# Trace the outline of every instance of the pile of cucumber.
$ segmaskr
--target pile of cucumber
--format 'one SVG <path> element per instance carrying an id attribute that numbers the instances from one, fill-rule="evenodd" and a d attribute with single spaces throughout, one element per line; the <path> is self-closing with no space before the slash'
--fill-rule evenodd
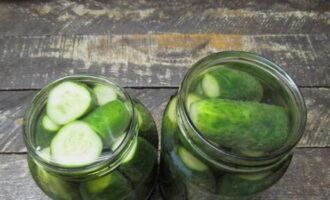
<path id="1" fill-rule="evenodd" d="M 248 73 L 224 66 L 216 66 L 205 72 L 193 82 L 186 98 L 185 106 L 191 120 L 196 129 L 213 145 L 242 156 L 257 157 L 266 155 L 280 148 L 285 143 L 289 133 L 289 121 L 288 114 L 284 107 L 265 103 L 264 88 L 260 81 Z M 187 199 L 218 199 L 219 195 L 223 197 L 234 197 L 250 195 L 263 190 L 271 185 L 281 172 L 270 170 L 261 173 L 243 174 L 230 174 L 207 164 L 191 147 L 183 136 L 178 126 L 176 109 L 177 99 L 175 95 L 170 101 L 165 111 L 162 130 L 164 154 L 164 162 L 167 169 L 163 169 L 164 186 L 170 188 L 166 191 L 175 191 L 175 187 L 184 185 L 183 189 Z M 176 186 L 169 184 L 174 181 Z"/>
<path id="2" fill-rule="evenodd" d="M 115 89 L 109 86 L 99 84 L 92 87 L 79 82 L 70 81 L 66 81 L 58 84 L 50 90 L 44 112 L 39 119 L 36 131 L 36 135 L 37 145 L 43 148 L 49 148 L 51 160 L 65 167 L 79 167 L 87 165 L 96 161 L 102 153 L 103 149 L 111 147 L 121 139 L 123 138 L 125 130 L 128 125 L 130 117 L 127 107 L 119 97 Z"/>
<path id="3" fill-rule="evenodd" d="M 195 127 L 212 143 L 230 150 L 238 154 L 249 156 L 257 156 L 264 155 L 278 149 L 285 143 L 289 130 L 289 125 L 288 114 L 284 108 L 280 106 L 263 103 L 263 86 L 256 78 L 245 72 L 223 66 L 212 68 L 212 69 L 203 75 L 199 84 L 202 84 L 202 95 L 194 93 L 194 89 L 188 96 L 186 102 L 190 117 Z"/>
<path id="4" fill-rule="evenodd" d="M 63 167 L 70 168 L 82 167 L 98 161 L 98 158 L 108 151 L 113 152 L 118 148 L 124 139 L 126 130 L 130 122 L 130 113 L 121 95 L 111 86 L 99 84 L 91 85 L 73 81 L 65 81 L 57 84 L 49 91 L 48 98 L 45 106 L 37 120 L 36 132 L 35 135 L 36 145 L 40 147 L 39 153 L 43 158 L 48 159 Z M 135 199 L 140 190 L 149 193 L 150 189 L 149 183 L 153 184 L 154 176 L 153 172 L 156 168 L 158 139 L 157 137 L 155 123 L 146 109 L 138 100 L 134 100 L 135 111 L 137 112 L 137 122 L 139 126 L 139 134 L 134 139 L 131 150 L 126 154 L 118 168 L 104 176 L 100 177 L 96 177 L 88 181 L 78 182 L 72 182 L 64 179 L 56 174 L 49 173 L 43 166 L 35 163 L 31 164 L 36 181 L 45 192 L 52 197 L 60 199 L 111 199 L 115 200 L 124 199 Z M 149 176 L 152 180 L 148 180 Z"/>

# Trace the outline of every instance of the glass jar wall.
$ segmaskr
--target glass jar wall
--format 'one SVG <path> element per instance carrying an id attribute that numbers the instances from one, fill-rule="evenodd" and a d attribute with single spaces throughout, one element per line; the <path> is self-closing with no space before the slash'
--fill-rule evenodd
<path id="1" fill-rule="evenodd" d="M 189 200 L 205 199 L 209 200 L 236 199 L 246 199 L 268 188 L 281 178 L 289 165 L 294 149 L 303 133 L 306 119 L 306 109 L 301 93 L 290 77 L 278 66 L 262 57 L 247 52 L 221 52 L 209 56 L 197 62 L 187 73 L 177 93 L 170 100 L 163 115 L 162 130 L 161 191 L 166 200 L 182 199 Z"/>
<path id="2" fill-rule="evenodd" d="M 147 199 L 153 190 L 158 172 L 159 154 L 158 136 L 155 123 L 150 113 L 144 105 L 136 99 L 130 97 L 126 91 L 113 81 L 99 75 L 79 74 L 65 77 L 55 81 L 44 88 L 35 96 L 26 113 L 24 120 L 24 141 L 28 150 L 28 162 L 31 174 L 39 187 L 52 199 L 61 200 L 84 199 L 88 200 L 105 199 L 114 200 Z"/>

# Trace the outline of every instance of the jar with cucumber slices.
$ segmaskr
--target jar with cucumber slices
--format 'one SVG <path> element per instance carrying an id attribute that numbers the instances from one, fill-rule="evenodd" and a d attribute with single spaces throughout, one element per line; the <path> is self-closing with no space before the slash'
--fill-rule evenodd
<path id="1" fill-rule="evenodd" d="M 274 184 L 282 177 L 289 165 L 295 148 L 303 133 L 306 119 L 306 110 L 303 98 L 299 90 L 291 78 L 278 66 L 265 58 L 246 52 L 221 52 L 205 57 L 192 66 L 186 75 L 178 91 L 170 100 L 163 115 L 162 129 L 161 192 L 166 200 L 225 200 L 247 199 L 265 190 Z"/>
<path id="2" fill-rule="evenodd" d="M 158 173 L 159 153 L 159 141 L 155 123 L 149 111 L 136 99 L 129 96 L 127 92 L 116 83 L 102 76 L 85 74 L 67 76 L 55 81 L 44 88 L 35 96 L 28 108 L 24 117 L 23 136 L 28 152 L 28 162 L 31 174 L 38 186 L 51 198 L 57 200 L 104 200 L 140 200 L 147 199 L 153 190 Z"/>

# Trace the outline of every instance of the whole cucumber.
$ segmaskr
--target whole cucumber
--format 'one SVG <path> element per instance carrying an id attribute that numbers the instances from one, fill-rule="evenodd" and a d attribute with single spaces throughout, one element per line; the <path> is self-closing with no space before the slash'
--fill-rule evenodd
<path id="1" fill-rule="evenodd" d="M 202 86 L 204 93 L 207 97 L 214 98 L 220 98 L 236 100 L 249 101 L 261 101 L 263 94 L 263 89 L 261 83 L 252 76 L 245 72 L 240 71 L 226 67 L 220 66 L 211 70 L 203 76 L 202 81 Z"/>
<path id="2" fill-rule="evenodd" d="M 236 151 L 257 151 L 268 152 L 279 148 L 284 144 L 288 135 L 288 124 L 289 122 L 287 113 L 282 107 L 254 102 L 245 102 L 217 99 L 205 99 L 192 103 L 190 110 L 190 116 L 197 129 L 209 140 L 216 143 L 221 146 L 232 149 Z"/>

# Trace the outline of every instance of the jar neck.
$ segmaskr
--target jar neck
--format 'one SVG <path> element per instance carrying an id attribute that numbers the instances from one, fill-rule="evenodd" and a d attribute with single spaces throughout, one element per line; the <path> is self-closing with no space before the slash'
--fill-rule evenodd
<path id="1" fill-rule="evenodd" d="M 299 90 L 291 78 L 279 67 L 270 61 L 262 57 L 250 53 L 244 52 L 230 51 L 232 52 L 224 52 L 216 53 L 206 57 L 194 64 L 185 77 L 178 92 L 177 115 L 179 127 L 187 143 L 203 158 L 214 165 L 225 170 L 247 172 L 267 170 L 276 166 L 287 158 L 293 151 L 302 136 L 305 127 L 306 119 L 306 110 L 303 98 Z M 186 106 L 186 99 L 187 99 L 190 86 L 197 76 L 207 69 L 215 65 L 223 64 L 230 62 L 238 62 L 247 63 L 255 66 L 261 69 L 275 77 L 285 89 L 290 99 L 293 114 L 293 125 L 287 142 L 282 147 L 268 155 L 257 157 L 249 157 L 236 154 L 216 146 L 206 139 L 201 132 L 199 132 L 190 119 Z"/>
<path id="2" fill-rule="evenodd" d="M 77 180 L 88 179 L 89 177 L 100 176 L 109 172 L 117 168 L 125 157 L 134 146 L 134 142 L 137 136 L 138 130 L 137 114 L 134 108 L 135 107 L 134 102 L 130 97 L 126 91 L 113 81 L 99 75 L 87 74 L 77 74 L 73 75 L 67 76 L 57 80 L 44 87 L 33 99 L 26 111 L 23 122 L 23 139 L 28 151 L 28 155 L 32 157 L 36 164 L 43 167 L 47 170 L 58 174 L 71 180 Z M 120 144 L 113 152 L 102 155 L 94 162 L 85 166 L 70 168 L 61 166 L 57 163 L 52 162 L 50 159 L 46 159 L 45 156 L 41 155 L 39 147 L 34 143 L 36 122 L 46 103 L 48 93 L 57 83 L 68 80 L 73 81 L 84 81 L 103 84 L 107 84 L 117 89 L 117 91 L 121 93 L 125 99 L 125 104 L 127 107 L 130 114 L 129 122 L 124 133 L 125 136 Z"/>

